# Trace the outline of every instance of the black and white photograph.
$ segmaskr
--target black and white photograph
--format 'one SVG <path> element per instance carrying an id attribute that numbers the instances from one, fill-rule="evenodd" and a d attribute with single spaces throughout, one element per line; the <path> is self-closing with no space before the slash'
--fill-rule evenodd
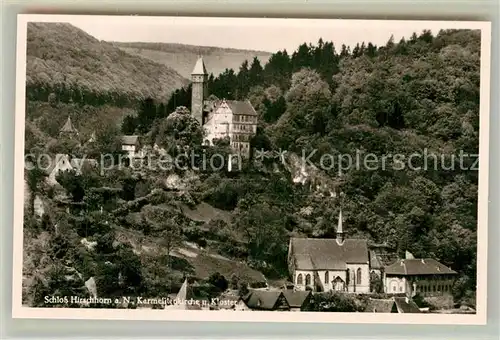
<path id="1" fill-rule="evenodd" d="M 16 111 L 16 152 L 13 317 L 227 321 L 434 323 L 486 323 L 486 299 L 490 29 L 488 22 L 117 16 L 77 15 L 19 15 L 18 20 Z"/>

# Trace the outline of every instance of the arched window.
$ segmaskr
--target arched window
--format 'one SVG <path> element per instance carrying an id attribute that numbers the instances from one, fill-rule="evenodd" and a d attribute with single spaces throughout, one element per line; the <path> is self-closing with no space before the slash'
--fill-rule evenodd
<path id="1" fill-rule="evenodd" d="M 361 272 L 361 268 L 359 268 L 357 269 L 356 278 L 356 284 L 359 285 L 361 284 L 361 279 L 362 275 Z"/>
<path id="2" fill-rule="evenodd" d="M 310 285 L 311 283 L 311 275 L 309 274 L 307 274 L 305 278 L 305 283 L 306 285 Z"/>
<path id="3" fill-rule="evenodd" d="M 329 280 L 329 273 L 327 270 L 325 273 L 324 282 L 328 284 Z"/>
<path id="4" fill-rule="evenodd" d="M 302 274 L 299 274 L 297 277 L 297 283 L 298 285 L 302 285 L 303 283 L 303 278 Z"/>

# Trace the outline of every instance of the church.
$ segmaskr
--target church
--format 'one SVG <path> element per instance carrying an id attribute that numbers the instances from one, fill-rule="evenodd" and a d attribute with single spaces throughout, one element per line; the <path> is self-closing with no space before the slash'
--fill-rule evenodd
<path id="1" fill-rule="evenodd" d="M 229 138 L 232 149 L 242 155 L 248 156 L 250 152 L 250 140 L 256 134 L 258 118 L 257 113 L 251 103 L 247 100 L 242 101 L 234 100 L 219 99 L 213 96 L 208 97 L 208 75 L 202 56 L 197 61 L 191 75 L 192 77 L 192 94 L 191 113 L 204 128 L 206 135 L 204 143 L 212 146 L 214 139 Z"/>
<path id="2" fill-rule="evenodd" d="M 309 289 L 316 292 L 334 291 L 364 293 L 370 293 L 370 274 L 369 270 L 370 264 L 367 239 L 351 239 L 345 238 L 345 233 L 343 228 L 342 211 L 340 211 L 335 239 L 315 238 L 290 238 L 288 261 L 289 271 L 296 290 L 304 290 Z"/>

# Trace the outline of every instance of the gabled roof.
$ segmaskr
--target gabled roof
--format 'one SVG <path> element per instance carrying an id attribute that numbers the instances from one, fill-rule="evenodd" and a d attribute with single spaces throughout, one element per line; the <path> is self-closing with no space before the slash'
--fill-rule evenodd
<path id="1" fill-rule="evenodd" d="M 138 141 L 138 136 L 136 135 L 126 135 L 122 136 L 122 144 L 129 145 L 136 145 Z"/>
<path id="2" fill-rule="evenodd" d="M 420 309 L 414 301 L 408 298 L 402 297 L 394 297 L 394 300 L 399 313 L 421 313 Z"/>
<path id="3" fill-rule="evenodd" d="M 250 102 L 248 100 L 242 101 L 230 100 L 226 100 L 226 102 L 229 107 L 234 115 L 248 115 L 257 116 L 257 113 Z"/>
<path id="4" fill-rule="evenodd" d="M 283 291 L 283 295 L 284 295 L 290 307 L 295 308 L 301 308 L 307 301 L 307 299 L 312 295 L 311 291 L 301 291 L 285 290 L 287 291 Z"/>
<path id="5" fill-rule="evenodd" d="M 206 75 L 207 73 L 207 71 L 202 57 L 199 57 L 197 61 L 191 74 L 194 75 Z"/>
<path id="6" fill-rule="evenodd" d="M 69 116 L 68 116 L 67 120 L 61 129 L 60 132 L 72 133 L 76 133 L 77 131 L 74 127 Z"/>
<path id="7" fill-rule="evenodd" d="M 382 269 L 384 266 L 381 260 L 378 256 L 375 251 L 369 251 L 370 257 L 370 268 L 373 269 Z"/>
<path id="8" fill-rule="evenodd" d="M 452 274 L 456 274 L 455 271 L 442 264 L 436 260 L 431 258 L 427 258 L 423 259 L 407 259 L 399 260 L 390 265 L 385 268 L 385 273 L 391 275 L 433 275 Z"/>
<path id="9" fill-rule="evenodd" d="M 201 306 L 197 304 L 190 304 L 189 301 L 195 297 L 194 293 L 192 288 L 187 279 L 186 278 L 178 293 L 177 294 L 176 299 L 177 304 L 175 305 L 175 309 L 192 309 L 197 310 L 201 309 Z"/>
<path id="10" fill-rule="evenodd" d="M 221 309 L 233 309 L 242 299 L 240 296 L 232 294 L 223 294 L 219 297 L 219 301 L 218 308 Z"/>
<path id="11" fill-rule="evenodd" d="M 388 313 L 397 312 L 397 306 L 395 305 L 395 301 L 392 299 L 374 299 L 370 298 L 367 303 L 366 307 L 364 311 L 368 313 Z"/>
<path id="12" fill-rule="evenodd" d="M 365 312 L 370 313 L 421 313 L 420 309 L 414 301 L 408 298 L 404 297 L 394 297 L 390 299 L 374 299 L 370 298 L 365 309 Z"/>
<path id="13" fill-rule="evenodd" d="M 276 308 L 281 296 L 286 302 L 286 299 L 281 291 L 270 291 L 256 290 L 252 290 L 244 299 L 245 304 L 250 308 L 254 309 L 269 310 L 273 310 Z"/>
<path id="14" fill-rule="evenodd" d="M 335 239 L 294 238 L 292 238 L 290 244 L 292 257 L 294 257 L 296 269 L 305 270 L 335 269 L 342 270 L 346 269 L 346 263 L 369 263 L 367 241 L 362 239 L 346 239 L 342 245 L 339 245 Z"/>

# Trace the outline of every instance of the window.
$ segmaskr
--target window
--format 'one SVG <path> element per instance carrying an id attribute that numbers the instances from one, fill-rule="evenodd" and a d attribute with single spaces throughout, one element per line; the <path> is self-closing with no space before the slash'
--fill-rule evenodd
<path id="1" fill-rule="evenodd" d="M 401 285 L 399 288 L 400 293 L 401 292 L 403 291 L 403 287 Z"/>
<path id="2" fill-rule="evenodd" d="M 396 292 L 396 287 L 394 284 L 392 291 L 393 289 L 393 292 Z"/>
<path id="3" fill-rule="evenodd" d="M 324 282 L 327 283 L 329 282 L 329 273 L 327 270 L 325 273 Z"/>
<path id="4" fill-rule="evenodd" d="M 307 274 L 305 279 L 305 283 L 306 285 L 310 285 L 311 283 L 311 275 L 309 274 Z"/>
<path id="5" fill-rule="evenodd" d="M 361 272 L 361 268 L 358 268 L 357 270 L 356 279 L 356 283 L 357 285 L 361 285 L 362 280 L 361 282 L 362 275 Z"/>
<path id="6" fill-rule="evenodd" d="M 302 285 L 303 283 L 303 278 L 302 274 L 299 274 L 297 277 L 297 283 L 298 285 Z"/>

